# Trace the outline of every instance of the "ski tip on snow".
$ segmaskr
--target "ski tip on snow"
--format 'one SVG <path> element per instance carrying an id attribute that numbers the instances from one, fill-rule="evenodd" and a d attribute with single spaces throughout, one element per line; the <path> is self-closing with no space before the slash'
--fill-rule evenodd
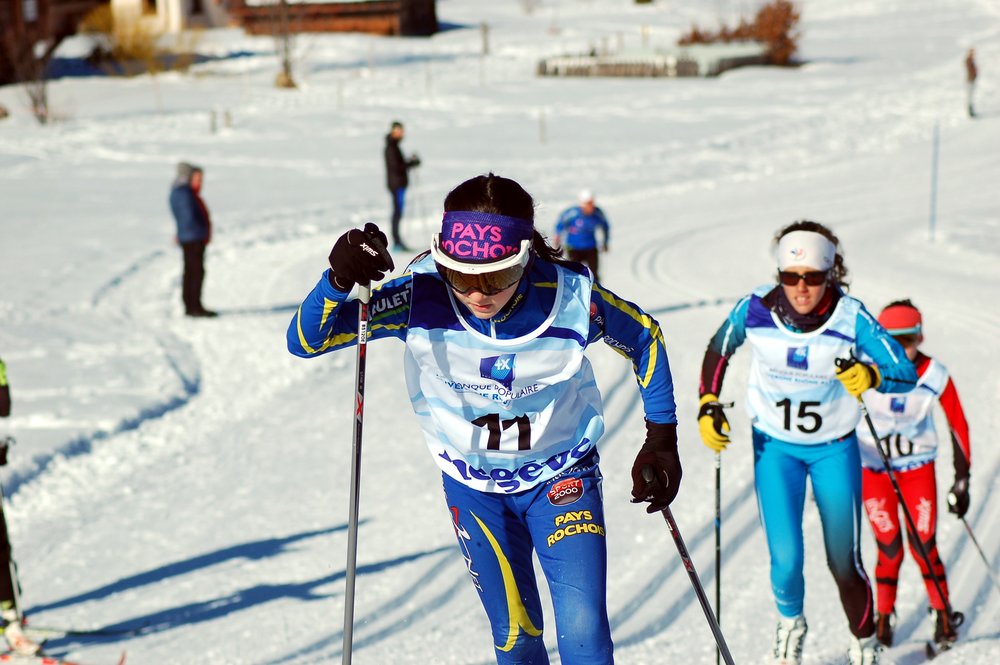
<path id="1" fill-rule="evenodd" d="M 66 660 L 56 657 L 44 655 L 22 655 L 10 652 L 0 653 L 0 664 L 21 665 L 90 665 L 74 660 Z M 127 654 L 123 651 L 117 662 L 117 665 L 125 665 Z"/>

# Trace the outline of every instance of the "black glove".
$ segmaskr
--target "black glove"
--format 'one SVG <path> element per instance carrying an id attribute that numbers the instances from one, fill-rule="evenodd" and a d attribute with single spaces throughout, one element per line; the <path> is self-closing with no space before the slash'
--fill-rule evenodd
<path id="1" fill-rule="evenodd" d="M 633 482 L 632 495 L 632 503 L 649 502 L 647 513 L 660 512 L 671 503 L 677 495 L 682 475 L 682 471 L 677 448 L 676 424 L 659 424 L 646 420 L 646 440 L 635 460 L 631 473 Z"/>
<path id="2" fill-rule="evenodd" d="M 407 162 L 407 166 L 411 168 L 415 168 L 421 166 L 421 161 L 418 155 L 414 154 L 409 159 Z"/>
<path id="3" fill-rule="evenodd" d="M 14 437 L 7 435 L 9 436 L 0 437 L 0 466 L 3 466 L 7 464 L 7 458 L 9 450 L 9 447 L 15 443 Z"/>
<path id="4" fill-rule="evenodd" d="M 355 284 L 367 284 L 374 280 L 381 280 L 386 272 L 395 268 L 390 254 L 386 250 L 387 238 L 374 223 L 369 222 L 365 225 L 364 230 L 354 229 L 348 231 L 337 240 L 329 256 L 330 269 L 329 280 L 332 286 L 341 291 L 349 292 Z"/>
<path id="5" fill-rule="evenodd" d="M 957 478 L 948 495 L 948 511 L 954 514 L 959 518 L 963 518 L 967 512 L 970 504 L 969 489 L 969 481 L 968 477 Z"/>

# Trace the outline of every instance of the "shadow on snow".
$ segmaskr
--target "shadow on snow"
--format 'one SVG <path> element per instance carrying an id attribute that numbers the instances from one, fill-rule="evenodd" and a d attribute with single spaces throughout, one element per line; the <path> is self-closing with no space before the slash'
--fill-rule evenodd
<path id="1" fill-rule="evenodd" d="M 317 589 L 343 579 L 347 571 L 341 570 L 309 581 L 272 584 L 260 584 L 222 596 L 156 611 L 120 622 L 85 631 L 64 630 L 68 635 L 48 640 L 47 645 L 55 650 L 79 643 L 113 643 L 214 620 L 230 614 L 282 599 L 313 601 L 330 597 L 330 593 L 320 593 Z M 85 602 L 103 599 L 123 592 L 184 575 L 234 559 L 259 560 L 279 556 L 296 542 L 345 530 L 346 525 L 310 531 L 283 537 L 256 541 L 222 549 L 125 578 L 91 591 L 54 602 L 29 608 L 28 614 L 36 614 Z M 379 573 L 401 565 L 454 550 L 452 545 L 414 553 L 356 567 L 357 576 Z M 414 592 L 403 590 L 375 612 L 381 613 L 401 606 L 400 598 L 408 596 Z M 420 617 L 444 600 L 440 595 L 413 614 Z M 414 580 L 414 589 L 418 589 L 426 580 Z M 433 566 L 429 574 L 436 575 L 441 566 Z M 58 633 L 58 629 L 38 628 Z M 380 635 L 365 639 L 382 639 Z"/>

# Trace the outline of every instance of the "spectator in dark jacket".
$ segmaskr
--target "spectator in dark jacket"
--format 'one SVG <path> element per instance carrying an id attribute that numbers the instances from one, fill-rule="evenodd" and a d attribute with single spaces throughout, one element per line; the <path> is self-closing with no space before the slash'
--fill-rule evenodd
<path id="1" fill-rule="evenodd" d="M 409 251 L 401 239 L 399 228 L 401 218 L 403 213 L 406 189 L 408 185 L 408 173 L 409 169 L 419 166 L 420 162 L 417 154 L 405 159 L 399 145 L 404 136 L 404 126 L 396 120 L 391 126 L 390 132 L 386 135 L 384 155 L 386 169 L 387 185 L 391 195 L 392 205 L 391 232 L 394 249 L 400 251 Z"/>
<path id="2" fill-rule="evenodd" d="M 211 317 L 218 316 L 216 312 L 204 308 L 201 302 L 201 294 L 205 274 L 204 263 L 205 249 L 211 238 L 211 223 L 208 210 L 200 195 L 203 179 L 203 172 L 201 168 L 182 161 L 177 167 L 177 176 L 170 191 L 169 203 L 177 225 L 177 241 L 183 252 L 183 264 L 182 297 L 187 315 L 195 317 Z"/>

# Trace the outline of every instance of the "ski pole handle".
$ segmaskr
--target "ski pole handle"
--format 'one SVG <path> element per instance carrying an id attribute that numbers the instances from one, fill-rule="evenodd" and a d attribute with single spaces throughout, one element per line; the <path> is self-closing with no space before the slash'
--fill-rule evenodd
<path id="1" fill-rule="evenodd" d="M 647 484 L 647 496 L 632 498 L 630 503 L 641 503 L 652 500 L 653 496 L 652 492 L 654 488 L 659 487 L 660 483 L 651 465 L 647 464 L 641 468 L 641 474 L 643 479 Z M 669 478 L 666 481 L 669 486 Z"/>
<path id="2" fill-rule="evenodd" d="M 651 484 L 658 484 L 658 480 L 656 479 L 655 474 L 651 466 L 647 464 L 642 467 L 641 472 L 643 478 L 647 483 Z"/>

